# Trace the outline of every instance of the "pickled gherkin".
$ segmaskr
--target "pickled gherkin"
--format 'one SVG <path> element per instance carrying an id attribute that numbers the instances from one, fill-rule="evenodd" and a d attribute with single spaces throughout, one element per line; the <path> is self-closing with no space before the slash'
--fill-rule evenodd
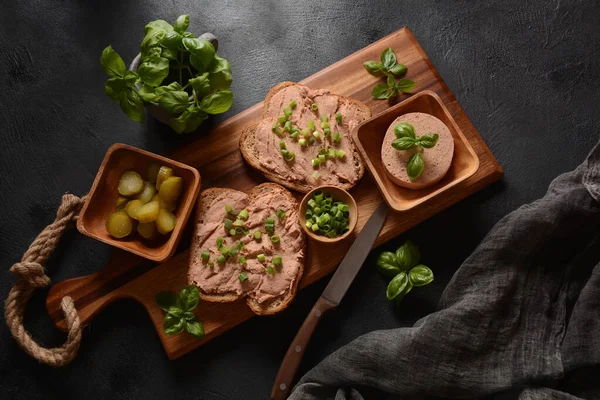
<path id="1" fill-rule="evenodd" d="M 144 203 L 147 203 L 152 200 L 156 192 L 156 190 L 154 184 L 149 181 L 145 181 L 144 183 L 144 187 L 143 191 L 136 197 Z"/>
<path id="2" fill-rule="evenodd" d="M 137 199 L 128 202 L 125 209 L 126 212 L 131 218 L 138 219 L 138 213 L 141 208 L 144 204 L 141 200 Z"/>
<path id="3" fill-rule="evenodd" d="M 160 205 L 158 201 L 154 200 L 147 203 L 143 205 L 137 212 L 137 218 L 140 223 L 147 223 L 155 221 L 159 215 Z"/>
<path id="4" fill-rule="evenodd" d="M 147 178 L 150 182 L 155 183 L 156 183 L 159 170 L 161 166 L 156 163 L 152 163 L 148 165 Z"/>
<path id="5" fill-rule="evenodd" d="M 162 234 L 166 234 L 170 232 L 174 229 L 176 221 L 175 215 L 168 211 L 164 209 L 160 209 L 156 223 L 157 230 Z"/>
<path id="6" fill-rule="evenodd" d="M 120 211 L 114 213 L 110 215 L 107 221 L 106 226 L 108 233 L 112 236 L 116 238 L 122 238 L 127 236 L 131 233 L 133 226 L 133 221 L 126 212 Z"/>
<path id="7" fill-rule="evenodd" d="M 156 226 L 154 222 L 149 222 L 147 223 L 139 223 L 137 227 L 137 232 L 143 237 L 147 239 L 151 239 L 157 236 L 157 231 Z"/>
<path id="8" fill-rule="evenodd" d="M 126 208 L 125 207 L 129 201 L 129 199 L 125 197 L 121 196 L 119 196 L 116 203 L 116 211 L 122 211 Z"/>
<path id="9" fill-rule="evenodd" d="M 137 194 L 141 192 L 144 188 L 144 182 L 141 177 L 137 172 L 133 171 L 126 171 L 121 177 L 118 184 L 118 192 L 123 196 L 132 196 Z"/>
<path id="10" fill-rule="evenodd" d="M 173 176 L 173 170 L 170 168 L 165 166 L 161 166 L 158 172 L 156 183 L 156 189 L 159 190 L 162 183 L 168 178 L 172 176 Z"/>
<path id="11" fill-rule="evenodd" d="M 159 198 L 167 204 L 175 204 L 181 194 L 183 190 L 183 180 L 181 177 L 173 176 L 163 181 L 160 187 L 159 192 Z"/>

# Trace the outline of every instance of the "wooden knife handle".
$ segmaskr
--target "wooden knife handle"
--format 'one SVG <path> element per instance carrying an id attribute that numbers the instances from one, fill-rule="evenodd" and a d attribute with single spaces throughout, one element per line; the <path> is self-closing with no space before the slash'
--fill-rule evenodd
<path id="1" fill-rule="evenodd" d="M 272 400 L 283 400 L 287 398 L 293 386 L 295 376 L 307 346 L 323 314 L 336 306 L 336 305 L 322 297 L 320 297 L 312 309 L 302 325 L 287 351 L 276 377 L 271 393 Z"/>

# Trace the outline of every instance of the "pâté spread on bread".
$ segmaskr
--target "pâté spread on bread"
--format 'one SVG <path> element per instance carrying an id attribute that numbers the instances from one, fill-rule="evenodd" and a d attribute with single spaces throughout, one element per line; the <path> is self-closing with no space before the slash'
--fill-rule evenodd
<path id="1" fill-rule="evenodd" d="M 201 299 L 216 302 L 230 302 L 245 297 L 250 308 L 257 314 L 271 314 L 283 310 L 294 296 L 304 268 L 305 240 L 299 221 L 296 201 L 286 189 L 272 182 L 257 186 L 247 193 L 229 189 L 208 189 L 201 194 L 198 207 L 198 214 L 191 252 L 188 280 L 199 288 Z"/>
<path id="2" fill-rule="evenodd" d="M 272 89 L 266 99 L 262 119 L 258 124 L 248 128 L 243 132 L 240 142 L 240 146 L 243 156 L 251 165 L 260 170 L 271 180 L 304 193 L 318 186 L 331 185 L 347 189 L 351 188 L 360 180 L 364 173 L 364 167 L 350 136 L 351 131 L 359 124 L 370 117 L 370 109 L 358 101 L 333 94 L 325 90 L 312 90 L 306 86 L 285 82 Z"/>

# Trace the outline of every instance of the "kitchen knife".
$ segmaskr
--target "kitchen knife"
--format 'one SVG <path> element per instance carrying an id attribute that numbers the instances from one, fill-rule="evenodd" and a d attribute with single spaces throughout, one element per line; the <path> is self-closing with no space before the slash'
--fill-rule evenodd
<path id="1" fill-rule="evenodd" d="M 343 259 L 324 291 L 308 315 L 288 349 L 277 374 L 271 393 L 272 400 L 283 400 L 287 398 L 292 388 L 294 378 L 309 341 L 317 325 L 324 313 L 339 305 L 368 255 L 385 222 L 388 209 L 387 203 L 381 203 L 371 216 Z"/>

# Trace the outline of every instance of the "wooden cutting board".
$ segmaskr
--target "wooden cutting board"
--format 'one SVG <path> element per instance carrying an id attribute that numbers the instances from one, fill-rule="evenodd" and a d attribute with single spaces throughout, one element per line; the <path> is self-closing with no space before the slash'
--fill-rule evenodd
<path id="1" fill-rule="evenodd" d="M 202 320 L 206 331 L 206 339 L 198 340 L 185 333 L 175 336 L 165 336 L 162 327 L 164 314 L 155 303 L 155 293 L 165 290 L 177 291 L 187 285 L 188 250 L 191 228 L 190 222 L 179 254 L 159 265 L 116 249 L 106 268 L 94 274 L 57 283 L 50 290 L 46 304 L 48 313 L 60 329 L 66 329 L 60 306 L 60 298 L 67 295 L 73 297 L 83 324 L 89 324 L 96 314 L 108 304 L 122 298 L 134 298 L 146 308 L 154 324 L 169 358 L 176 359 L 255 315 L 241 302 L 223 304 L 201 302 L 196 311 L 198 318 Z M 447 193 L 405 213 L 390 213 L 375 245 L 381 244 L 500 178 L 503 171 L 408 28 L 403 28 L 309 77 L 301 82 L 314 89 L 327 89 L 334 93 L 354 98 L 366 103 L 375 115 L 396 103 L 372 99 L 370 95 L 373 86 L 381 81 L 366 72 L 362 65 L 364 61 L 378 59 L 381 52 L 388 47 L 394 48 L 399 61 L 408 67 L 407 77 L 417 82 L 415 92 L 428 89 L 438 93 L 480 159 L 480 167 L 474 175 L 450 189 Z M 232 188 L 245 191 L 264 181 L 262 175 L 245 164 L 238 149 L 239 135 L 245 126 L 260 121 L 262 102 L 222 123 L 168 156 L 174 159 L 197 168 L 202 176 L 203 189 L 213 186 Z M 300 286 L 305 287 L 334 271 L 353 241 L 349 239 L 335 246 L 316 246 L 309 241 L 306 269 Z M 354 238 L 382 199 L 371 175 L 367 173 L 358 186 L 351 190 L 361 212 Z M 399 95 L 395 102 L 403 101 L 407 95 Z"/>

